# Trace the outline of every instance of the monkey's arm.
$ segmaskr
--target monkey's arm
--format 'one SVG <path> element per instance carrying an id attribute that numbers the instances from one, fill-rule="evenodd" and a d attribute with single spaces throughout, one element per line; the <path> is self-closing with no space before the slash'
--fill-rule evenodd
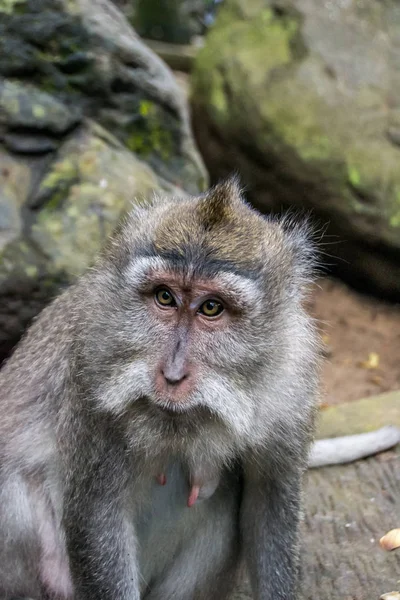
<path id="1" fill-rule="evenodd" d="M 387 450 L 400 442 L 400 429 L 393 426 L 387 426 L 375 431 L 367 433 L 340 437 L 329 439 L 317 440 L 311 448 L 309 463 L 309 468 L 339 464 L 343 464 L 357 460 Z"/>
<path id="2" fill-rule="evenodd" d="M 127 470 L 120 466 L 125 464 L 122 452 L 115 449 L 112 442 L 112 432 L 106 441 L 101 439 L 101 434 L 97 428 L 90 447 L 79 438 L 75 440 L 76 445 L 75 460 L 70 463 L 70 474 L 67 485 L 64 512 L 64 524 L 72 577 L 76 593 L 75 600 L 140 600 L 139 576 L 136 555 L 136 537 L 133 524 L 124 502 L 127 476 Z"/>
<path id="3" fill-rule="evenodd" d="M 249 571 L 252 588 L 255 600 L 295 600 L 297 585 L 297 535 L 300 507 L 301 469 L 282 468 L 277 465 L 269 469 L 268 474 L 260 474 L 255 466 L 250 463 L 244 466 L 244 487 L 241 511 L 241 526 L 245 557 Z"/>
<path id="4" fill-rule="evenodd" d="M 112 505 L 109 498 L 98 499 L 97 503 L 93 498 L 88 497 L 83 501 L 87 504 L 79 511 L 79 515 L 70 513 L 69 523 L 66 527 L 66 534 L 72 577 L 77 600 L 139 600 L 140 596 L 136 556 L 135 534 L 132 527 L 119 508 Z"/>

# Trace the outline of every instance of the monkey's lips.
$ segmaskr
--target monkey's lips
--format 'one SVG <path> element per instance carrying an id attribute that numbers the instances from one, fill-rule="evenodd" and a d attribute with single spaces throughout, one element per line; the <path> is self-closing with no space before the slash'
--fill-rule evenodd
<path id="1" fill-rule="evenodd" d="M 163 400 L 161 401 L 156 401 L 155 405 L 159 411 L 160 411 L 164 414 L 174 418 L 187 414 L 190 409 L 190 404 L 183 402 L 172 402 L 168 400 Z"/>

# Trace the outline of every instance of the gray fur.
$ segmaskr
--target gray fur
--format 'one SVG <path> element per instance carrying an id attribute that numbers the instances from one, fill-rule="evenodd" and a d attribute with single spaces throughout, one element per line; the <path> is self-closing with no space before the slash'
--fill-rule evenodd
<path id="1" fill-rule="evenodd" d="M 200 226 L 205 200 L 168 200 L 160 198 L 131 214 L 110 241 L 95 267 L 41 313 L 0 373 L 0 599 L 54 597 L 61 600 L 223 600 L 230 591 L 242 555 L 248 563 L 255 599 L 292 600 L 296 597 L 297 537 L 302 477 L 313 432 L 318 364 L 315 328 L 301 306 L 312 269 L 312 247 L 304 228 L 264 219 L 240 201 L 237 189 L 231 211 L 224 200 L 222 218 L 204 216 L 207 227 Z M 199 332 L 190 348 L 190 358 L 197 370 L 197 383 L 180 415 L 171 418 L 154 392 L 154 368 L 170 349 L 174 333 L 154 319 L 145 298 L 153 270 L 165 269 L 181 274 L 188 282 L 197 277 L 218 282 L 240 307 L 240 317 L 211 335 Z M 240 239 L 246 240 L 249 254 L 255 247 L 258 253 L 235 260 L 229 253 L 229 234 L 233 222 L 235 239 L 232 253 L 240 251 Z M 201 481 L 200 501 L 191 509 L 184 505 L 191 479 Z M 158 473 L 167 472 L 167 486 L 161 488 L 154 480 Z M 185 236 L 185 250 L 180 257 L 179 235 Z M 173 252 L 168 251 L 169 235 L 173 236 Z M 201 202 L 202 211 L 194 212 L 194 202 Z"/>

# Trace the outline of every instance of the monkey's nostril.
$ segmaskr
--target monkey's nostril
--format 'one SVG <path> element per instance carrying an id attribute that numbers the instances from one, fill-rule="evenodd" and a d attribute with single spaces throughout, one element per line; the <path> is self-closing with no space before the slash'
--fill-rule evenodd
<path id="1" fill-rule="evenodd" d="M 187 372 L 179 371 L 167 370 L 163 370 L 162 373 L 166 381 L 169 385 L 177 385 L 183 381 L 187 378 L 189 374 Z"/>
<path id="2" fill-rule="evenodd" d="M 183 377 L 175 379 L 164 376 L 166 381 L 169 385 L 177 385 L 183 381 L 188 376 L 184 375 Z"/>

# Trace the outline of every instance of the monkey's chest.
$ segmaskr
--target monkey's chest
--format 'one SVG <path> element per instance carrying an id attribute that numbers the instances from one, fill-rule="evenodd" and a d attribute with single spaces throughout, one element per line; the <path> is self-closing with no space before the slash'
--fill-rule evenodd
<path id="1" fill-rule="evenodd" d="M 200 499 L 191 507 L 187 506 L 190 493 L 190 487 L 187 474 L 180 463 L 176 462 L 169 466 L 165 473 L 166 482 L 164 486 L 155 478 L 146 486 L 147 490 L 141 499 L 141 505 L 135 516 L 135 522 L 139 545 L 139 559 L 142 577 L 144 582 L 148 583 L 159 576 L 171 562 L 175 559 L 186 539 L 190 539 L 201 527 L 202 521 L 209 506 L 213 501 L 214 493 L 207 499 Z"/>

